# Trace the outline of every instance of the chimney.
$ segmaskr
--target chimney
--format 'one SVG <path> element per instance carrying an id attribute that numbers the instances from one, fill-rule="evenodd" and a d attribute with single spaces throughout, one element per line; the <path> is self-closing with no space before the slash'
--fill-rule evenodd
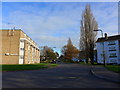
<path id="1" fill-rule="evenodd" d="M 108 39 L 107 34 L 108 33 L 103 34 L 105 35 L 105 39 Z"/>

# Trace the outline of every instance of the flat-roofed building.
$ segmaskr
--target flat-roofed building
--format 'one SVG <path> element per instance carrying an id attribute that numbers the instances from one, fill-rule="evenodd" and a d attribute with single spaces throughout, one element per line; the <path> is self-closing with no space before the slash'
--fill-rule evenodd
<path id="1" fill-rule="evenodd" d="M 5 64 L 27 64 L 40 63 L 40 51 L 36 43 L 29 37 L 20 29 L 11 30 L 3 29 L 5 30 L 1 30 L 2 36 L 2 51 L 0 51 L 0 52 L 2 56 L 2 62 L 0 63 Z"/>

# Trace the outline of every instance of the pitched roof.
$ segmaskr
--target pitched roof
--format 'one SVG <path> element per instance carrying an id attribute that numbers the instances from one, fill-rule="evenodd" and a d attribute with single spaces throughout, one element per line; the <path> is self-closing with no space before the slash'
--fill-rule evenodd
<path id="1" fill-rule="evenodd" d="M 116 35 L 112 36 L 108 36 L 108 38 L 106 40 L 104 36 L 104 38 L 98 38 L 96 42 L 96 43 L 100 42 L 109 41 L 116 40 L 120 40 L 120 35 Z"/>

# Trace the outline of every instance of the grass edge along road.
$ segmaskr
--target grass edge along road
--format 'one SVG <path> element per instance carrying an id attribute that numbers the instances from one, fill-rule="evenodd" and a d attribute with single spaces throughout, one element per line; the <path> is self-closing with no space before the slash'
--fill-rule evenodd
<path id="1" fill-rule="evenodd" d="M 109 70 L 110 71 L 117 72 L 115 73 L 120 73 L 120 65 L 106 65 L 105 68 Z M 104 67 L 104 66 L 102 63 L 101 65 L 96 63 L 95 61 L 93 66 L 96 65 L 94 66 L 99 66 Z M 89 63 L 87 64 L 85 64 L 85 62 L 80 62 L 79 64 L 89 65 L 93 65 Z"/>
<path id="2" fill-rule="evenodd" d="M 111 71 L 118 73 L 120 73 L 120 65 L 106 65 L 106 68 Z"/>
<path id="3" fill-rule="evenodd" d="M 120 65 L 114 65 L 106 64 L 105 68 L 109 70 L 110 71 L 117 72 L 115 73 L 120 73 Z M 104 67 L 104 65 L 102 64 L 100 65 L 96 63 L 93 65 L 98 66 Z"/>
<path id="4" fill-rule="evenodd" d="M 115 73 L 120 73 L 120 65 L 106 65 L 105 68 L 109 70 L 110 71 L 117 72 Z M 95 62 L 94 62 L 93 66 L 99 66 L 104 67 L 104 66 L 102 63 L 101 65 Z M 89 63 L 88 64 L 84 62 L 79 62 L 78 64 L 89 65 L 93 65 Z"/>
<path id="5" fill-rule="evenodd" d="M 40 63 L 38 64 L 6 64 L 0 65 L 1 68 L 0 71 L 18 71 L 31 70 L 35 70 L 47 68 L 54 67 L 58 65 L 56 64 L 44 63 Z"/>

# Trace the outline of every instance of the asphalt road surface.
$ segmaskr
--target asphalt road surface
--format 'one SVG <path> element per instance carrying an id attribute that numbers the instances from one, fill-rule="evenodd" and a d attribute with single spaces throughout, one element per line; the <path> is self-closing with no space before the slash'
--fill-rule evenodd
<path id="1" fill-rule="evenodd" d="M 119 85 L 116 83 L 108 81 L 101 79 L 98 78 L 92 75 L 89 71 L 90 71 L 90 67 L 89 65 L 73 64 L 59 64 L 59 66 L 52 68 L 45 69 L 41 70 L 21 71 L 13 72 L 3 72 L 2 75 L 2 87 L 5 88 L 119 88 Z"/>

